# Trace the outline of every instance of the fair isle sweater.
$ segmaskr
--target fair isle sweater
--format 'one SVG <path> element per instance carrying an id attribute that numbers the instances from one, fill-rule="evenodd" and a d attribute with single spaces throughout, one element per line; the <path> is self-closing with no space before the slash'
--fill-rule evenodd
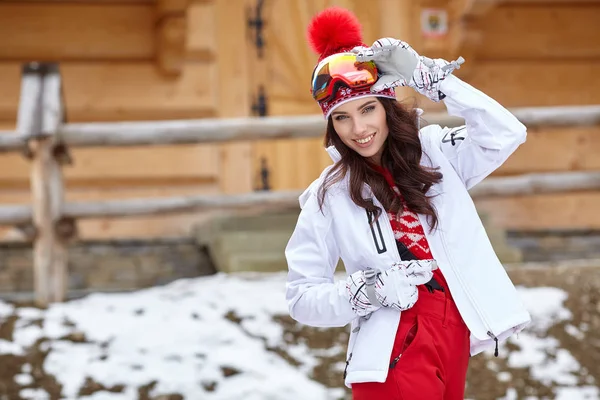
<path id="1" fill-rule="evenodd" d="M 400 198 L 403 204 L 403 210 L 399 215 L 392 212 L 386 211 L 388 215 L 395 239 L 403 244 L 413 255 L 419 259 L 431 259 L 432 257 L 428 242 L 417 214 L 409 209 L 403 199 L 388 169 L 375 165 L 371 166 L 383 176 L 388 184 Z M 448 286 L 439 267 L 433 273 L 435 280 L 443 287 L 449 297 L 450 295 Z"/>

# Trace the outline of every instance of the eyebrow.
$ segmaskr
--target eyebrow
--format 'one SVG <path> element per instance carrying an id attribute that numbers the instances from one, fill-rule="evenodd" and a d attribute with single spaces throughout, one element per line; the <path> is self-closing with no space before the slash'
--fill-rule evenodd
<path id="1" fill-rule="evenodd" d="M 371 100 L 364 103 L 357 108 L 358 112 L 359 111 L 369 105 L 373 104 L 377 102 L 376 100 Z M 339 111 L 334 111 L 332 114 L 332 116 L 336 114 L 347 114 L 347 112 Z"/>

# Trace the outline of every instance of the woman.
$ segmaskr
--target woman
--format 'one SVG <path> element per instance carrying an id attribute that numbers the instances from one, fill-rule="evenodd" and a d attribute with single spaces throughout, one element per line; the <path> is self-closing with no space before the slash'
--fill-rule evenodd
<path id="1" fill-rule="evenodd" d="M 380 39 L 370 48 L 362 43 L 361 28 L 354 15 L 343 9 L 329 8 L 314 17 L 308 29 L 309 41 L 321 58 L 313 73 L 312 92 L 327 119 L 326 146 L 334 162 L 299 198 L 302 210 L 286 251 L 288 266 L 287 298 L 291 317 L 304 324 L 318 327 L 351 326 L 344 383 L 352 389 L 354 399 L 463 399 L 469 357 L 487 348 L 498 349 L 498 342 L 523 329 L 530 319 L 488 239 L 468 190 L 498 168 L 526 138 L 526 128 L 500 104 L 451 74 L 460 63 L 421 57 L 407 44 L 395 39 Z M 417 110 L 406 108 L 395 100 L 394 86 L 409 86 L 436 102 L 443 99 L 450 114 L 465 118 L 465 126 L 452 129 L 431 125 L 419 130 Z M 340 257 L 346 269 L 347 279 L 334 281 L 334 272 Z"/>

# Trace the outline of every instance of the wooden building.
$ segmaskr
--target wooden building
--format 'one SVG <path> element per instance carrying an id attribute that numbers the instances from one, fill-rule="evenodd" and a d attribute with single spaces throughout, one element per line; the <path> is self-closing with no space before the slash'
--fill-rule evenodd
<path id="1" fill-rule="evenodd" d="M 316 59 L 305 42 L 305 27 L 313 14 L 332 4 L 352 9 L 362 21 L 367 44 L 382 36 L 400 37 L 424 55 L 454 59 L 461 54 L 467 61 L 456 74 L 509 107 L 525 107 L 600 104 L 600 24 L 600 1 L 564 0 L 201 0 L 5 0 L 0 2 L 0 130 L 14 130 L 19 100 L 21 65 L 30 61 L 60 61 L 68 122 L 149 120 L 315 114 L 320 111 L 309 95 L 309 78 Z M 74 165 L 65 168 L 67 201 L 206 193 L 244 193 L 259 188 L 261 160 L 267 161 L 272 189 L 302 189 L 330 162 L 319 138 L 244 143 L 111 149 L 91 148 L 73 150 Z M 600 192 L 583 192 L 481 200 L 477 206 L 490 214 L 498 225 L 515 229 L 577 229 L 600 228 Z M 600 126 L 574 127 L 530 129 L 528 141 L 495 175 L 586 170 L 600 170 Z M 85 220 L 79 226 L 82 238 L 166 237 L 184 235 L 203 215 Z M 29 203 L 29 163 L 20 154 L 0 154 L 0 204 Z M 421 107 L 428 111 L 443 107 L 418 96 Z M 0 238 L 7 240 L 17 236 L 13 229 L 3 229 Z M 413 96 L 412 91 L 400 91 L 402 97 Z"/>

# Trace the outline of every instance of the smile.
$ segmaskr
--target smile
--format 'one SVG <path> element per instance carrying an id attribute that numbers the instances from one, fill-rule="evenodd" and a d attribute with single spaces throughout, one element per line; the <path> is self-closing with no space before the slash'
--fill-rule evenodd
<path id="1" fill-rule="evenodd" d="M 366 144 L 370 142 L 373 138 L 375 135 L 376 134 L 372 134 L 362 139 L 355 139 L 356 142 L 360 144 Z"/>

